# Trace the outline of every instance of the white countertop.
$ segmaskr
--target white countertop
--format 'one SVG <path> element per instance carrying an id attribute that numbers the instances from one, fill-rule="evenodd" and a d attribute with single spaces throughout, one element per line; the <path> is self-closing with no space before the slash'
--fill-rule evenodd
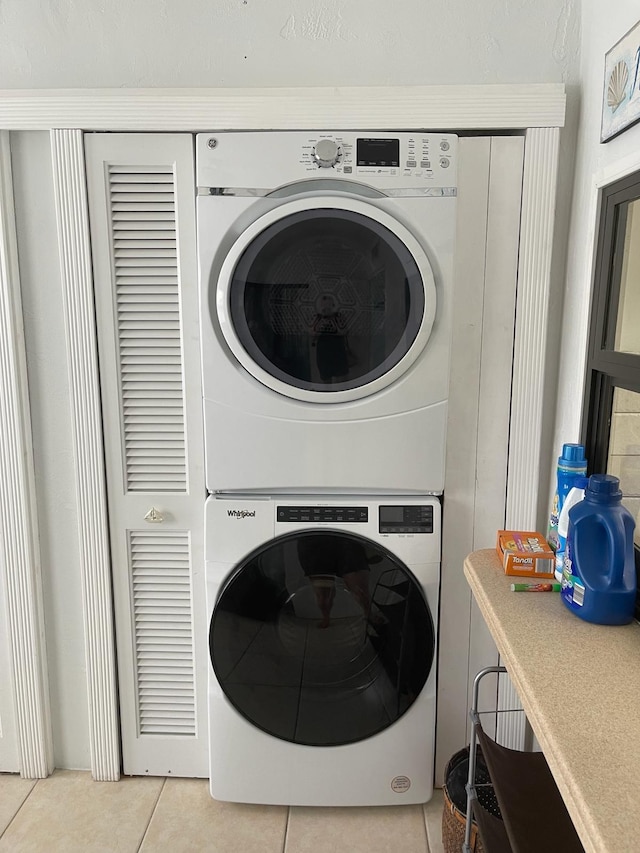
<path id="1" fill-rule="evenodd" d="M 472 552 L 464 562 L 465 575 L 516 689 L 586 851 L 597 853 L 631 853 L 640 847 L 640 625 L 636 623 L 621 627 L 599 626 L 585 622 L 566 610 L 557 593 L 516 593 L 509 590 L 512 582 L 532 582 L 528 579 L 505 576 L 494 549 Z"/>

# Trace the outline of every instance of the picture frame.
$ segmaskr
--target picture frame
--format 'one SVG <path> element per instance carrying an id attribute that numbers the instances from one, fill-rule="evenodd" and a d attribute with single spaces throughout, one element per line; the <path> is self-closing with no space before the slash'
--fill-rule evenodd
<path id="1" fill-rule="evenodd" d="M 640 20 L 605 54 L 604 83 L 602 110 L 601 135 L 600 142 L 605 144 L 633 125 L 640 121 Z"/>

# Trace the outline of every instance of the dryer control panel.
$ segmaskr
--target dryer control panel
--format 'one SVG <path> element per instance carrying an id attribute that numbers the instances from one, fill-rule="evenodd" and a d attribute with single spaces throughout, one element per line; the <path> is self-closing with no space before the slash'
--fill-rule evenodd
<path id="1" fill-rule="evenodd" d="M 358 181 L 392 194 L 414 194 L 406 191 L 415 190 L 417 195 L 451 196 L 456 194 L 457 135 L 423 131 L 395 133 L 383 132 L 323 132 L 296 131 L 292 132 L 225 132 L 197 135 L 197 182 L 201 192 L 207 189 L 253 191 L 257 194 L 303 180 L 330 179 Z"/>

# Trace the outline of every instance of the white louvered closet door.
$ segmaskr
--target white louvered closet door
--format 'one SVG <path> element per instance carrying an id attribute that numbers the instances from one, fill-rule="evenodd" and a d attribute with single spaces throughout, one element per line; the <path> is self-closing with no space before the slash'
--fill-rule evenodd
<path id="1" fill-rule="evenodd" d="M 195 192 L 193 140 L 191 134 L 86 134 L 85 143 L 99 348 L 115 611 L 123 759 L 125 774 L 204 776 L 208 775 L 206 703 L 207 641 L 203 565 L 203 532 L 204 482 L 195 229 Z"/>

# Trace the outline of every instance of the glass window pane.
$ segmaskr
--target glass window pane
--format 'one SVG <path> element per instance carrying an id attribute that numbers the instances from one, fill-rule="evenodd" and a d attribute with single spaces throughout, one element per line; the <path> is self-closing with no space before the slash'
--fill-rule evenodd
<path id="1" fill-rule="evenodd" d="M 616 388 L 614 394 L 607 468 L 607 473 L 613 474 L 620 479 L 620 486 L 623 493 L 623 503 L 629 509 L 636 520 L 635 543 L 640 546 L 639 518 L 640 512 L 640 393 Z"/>
<path id="2" fill-rule="evenodd" d="M 640 201 L 636 200 L 628 205 L 627 211 L 623 261 L 621 275 L 620 295 L 615 340 L 615 349 L 620 352 L 640 354 Z"/>
<path id="3" fill-rule="evenodd" d="M 424 286 L 418 266 L 406 246 L 393 233 L 373 219 L 348 211 L 321 209 L 292 214 L 266 228 L 245 251 L 239 261 L 231 283 L 230 306 L 234 328 L 246 351 L 260 367 L 279 380 L 297 388 L 323 392 L 340 391 L 363 386 L 385 374 L 407 354 L 417 335 L 424 315 Z"/>

